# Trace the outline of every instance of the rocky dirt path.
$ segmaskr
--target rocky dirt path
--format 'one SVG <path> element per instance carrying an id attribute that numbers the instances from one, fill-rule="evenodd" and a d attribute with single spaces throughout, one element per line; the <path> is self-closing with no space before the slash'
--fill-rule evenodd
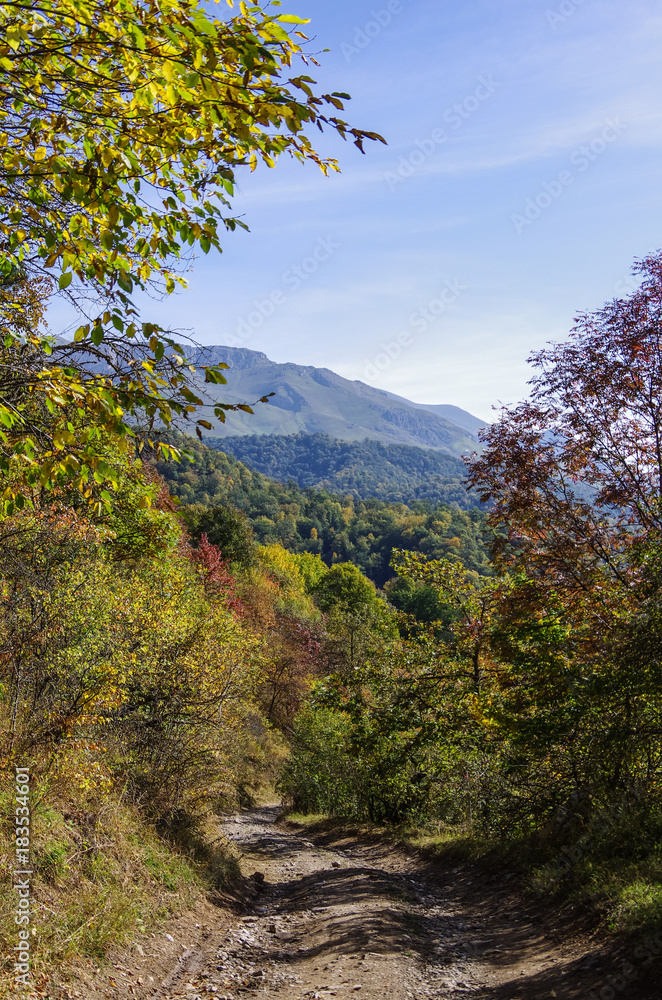
<path id="1" fill-rule="evenodd" d="M 321 833 L 310 839 L 298 829 L 277 822 L 279 807 L 263 807 L 225 820 L 224 833 L 242 851 L 242 883 L 237 894 L 222 905 L 206 904 L 164 933 L 165 947 L 157 938 L 115 965 L 112 974 L 60 995 L 72 997 L 153 1000 L 240 1000 L 250 997 L 272 1000 L 357 997 L 366 1000 L 467 997 L 473 1000 L 532 1000 L 555 996 L 561 1000 L 612 1000 L 619 996 L 633 1000 L 662 998 L 651 959 L 610 952 L 569 931 L 557 913 L 554 920 L 527 908 L 510 888 L 507 871 L 489 875 L 465 863 L 453 869 L 430 864 L 378 840 Z"/>

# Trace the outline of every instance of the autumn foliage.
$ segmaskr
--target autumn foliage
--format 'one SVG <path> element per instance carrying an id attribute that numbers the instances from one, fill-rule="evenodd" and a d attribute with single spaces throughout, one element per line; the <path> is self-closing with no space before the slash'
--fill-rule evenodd
<path id="1" fill-rule="evenodd" d="M 531 397 L 507 410 L 483 434 L 484 449 L 469 462 L 470 481 L 488 507 L 493 540 L 491 571 L 479 577 L 458 562 L 400 549 L 392 560 L 401 582 L 388 590 L 405 610 L 398 616 L 399 638 L 365 646 L 353 672 L 340 668 L 315 686 L 305 713 L 299 717 L 283 785 L 299 807 L 373 819 L 434 819 L 505 838 L 528 835 L 556 848 L 573 829 L 577 837 L 606 809 L 618 817 L 586 855 L 630 850 L 623 843 L 654 843 L 662 813 L 662 651 L 660 573 L 662 498 L 662 255 L 653 255 L 636 265 L 642 286 L 632 295 L 578 318 L 569 339 L 534 354 Z M 626 833 L 633 802 L 641 833 L 637 840 Z"/>
<path id="2" fill-rule="evenodd" d="M 209 504 L 191 503 L 181 516 L 158 473 L 116 442 L 95 442 L 96 454 L 115 481 L 112 504 L 91 505 L 65 477 L 51 491 L 37 484 L 27 503 L 0 523 L 0 752 L 5 770 L 17 760 L 32 759 L 44 801 L 76 793 L 92 816 L 113 796 L 123 795 L 164 839 L 190 843 L 207 815 L 250 801 L 262 782 L 276 783 L 286 801 L 300 809 L 377 822 L 420 824 L 529 845 L 555 889 L 568 871 L 553 867 L 554 853 L 579 842 L 585 882 L 592 887 L 601 864 L 646 865 L 648 902 L 636 912 L 645 921 L 660 903 L 652 882 L 662 817 L 662 256 L 640 262 L 640 291 L 579 318 L 569 340 L 533 355 L 532 395 L 485 431 L 483 452 L 470 461 L 470 481 L 489 506 L 492 563 L 464 561 L 461 539 L 431 548 L 428 535 L 460 523 L 452 511 L 403 515 L 401 530 L 392 531 L 391 512 L 376 504 L 372 514 L 383 522 L 378 576 L 386 551 L 395 577 L 382 592 L 356 564 L 376 566 L 358 533 L 351 548 L 339 542 L 357 511 L 325 495 L 317 516 L 333 512 L 339 535 L 324 561 L 294 529 L 303 510 L 277 485 L 261 486 L 256 518 L 209 493 Z M 218 486 L 233 502 L 257 494 L 232 492 L 237 465 L 221 465 L 195 446 Z M 36 840 L 35 869 L 47 871 L 47 842 Z M 253 528 L 281 525 L 281 544 Z"/>

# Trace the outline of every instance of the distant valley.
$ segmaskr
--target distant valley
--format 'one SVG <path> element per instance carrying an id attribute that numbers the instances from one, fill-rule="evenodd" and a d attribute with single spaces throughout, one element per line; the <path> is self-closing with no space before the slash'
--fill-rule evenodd
<path id="1" fill-rule="evenodd" d="M 444 503 L 438 496 L 412 501 L 410 505 L 386 502 L 366 490 L 364 497 L 309 487 L 303 489 L 290 479 L 283 484 L 247 467 L 230 454 L 209 447 L 195 439 L 175 434 L 176 443 L 190 451 L 195 460 L 191 463 L 157 459 L 156 466 L 172 495 L 181 502 L 180 510 L 190 528 L 213 531 L 209 538 L 230 554 L 237 537 L 245 539 L 244 523 L 261 545 L 281 545 L 291 552 L 319 555 L 327 565 L 348 560 L 358 566 L 380 588 L 395 576 L 390 562 L 394 548 L 425 552 L 432 558 L 459 558 L 472 573 L 481 575 L 489 572 L 485 518 L 472 495 L 458 489 L 459 502 Z M 318 443 L 333 460 L 333 439 Z M 219 525 L 238 525 L 240 530 L 219 535 Z M 420 452 L 435 457 L 446 458 L 433 452 Z"/>

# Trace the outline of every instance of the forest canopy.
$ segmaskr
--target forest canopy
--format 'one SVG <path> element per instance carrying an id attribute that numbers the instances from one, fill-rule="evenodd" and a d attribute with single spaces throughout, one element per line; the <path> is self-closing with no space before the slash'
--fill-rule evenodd
<path id="1" fill-rule="evenodd" d="M 195 456 L 195 462 L 174 464 L 159 460 L 157 467 L 172 492 L 182 503 L 182 513 L 194 534 L 201 530 L 211 531 L 212 511 L 218 509 L 217 518 L 224 519 L 228 504 L 245 517 L 257 540 L 264 544 L 278 543 L 292 551 L 319 554 L 328 565 L 337 562 L 352 561 L 379 587 L 395 575 L 390 564 L 393 548 L 415 549 L 435 558 L 442 556 L 461 562 L 475 575 L 489 573 L 484 515 L 477 509 L 466 511 L 426 500 L 415 501 L 410 505 L 390 503 L 374 498 L 359 499 L 352 494 L 338 495 L 325 490 L 302 489 L 292 481 L 284 485 L 249 469 L 232 457 L 189 439 L 184 447 Z"/>
<path id="2" fill-rule="evenodd" d="M 301 488 L 313 487 L 341 494 L 351 493 L 360 500 L 372 497 L 388 502 L 410 503 L 419 500 L 456 505 L 464 510 L 480 506 L 478 497 L 466 490 L 466 465 L 461 458 L 431 449 L 399 444 L 389 444 L 369 439 L 359 442 L 338 440 L 328 435 L 300 433 L 291 435 L 268 435 L 232 436 L 217 438 L 205 436 L 205 444 L 232 455 L 250 468 L 283 482 L 294 479 Z"/>

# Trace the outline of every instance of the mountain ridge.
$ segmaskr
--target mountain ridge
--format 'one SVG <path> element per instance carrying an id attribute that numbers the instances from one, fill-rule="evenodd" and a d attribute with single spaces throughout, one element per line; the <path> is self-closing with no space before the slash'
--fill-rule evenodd
<path id="1" fill-rule="evenodd" d="M 419 404 L 357 380 L 351 381 L 328 369 L 293 362 L 279 363 L 271 361 L 265 353 L 246 348 L 212 345 L 191 351 L 187 359 L 196 366 L 224 362 L 230 365 L 227 386 L 204 385 L 205 396 L 215 402 L 251 402 L 273 392 L 270 402 L 256 405 L 254 415 L 229 411 L 222 429 L 213 433 L 220 443 L 226 437 L 261 435 L 324 434 L 343 441 L 358 442 L 368 439 L 390 444 L 402 444 L 431 449 L 457 456 L 476 450 L 478 443 L 477 432 L 486 422 L 452 404 Z M 204 416 L 213 418 L 213 403 L 202 408 Z"/>

